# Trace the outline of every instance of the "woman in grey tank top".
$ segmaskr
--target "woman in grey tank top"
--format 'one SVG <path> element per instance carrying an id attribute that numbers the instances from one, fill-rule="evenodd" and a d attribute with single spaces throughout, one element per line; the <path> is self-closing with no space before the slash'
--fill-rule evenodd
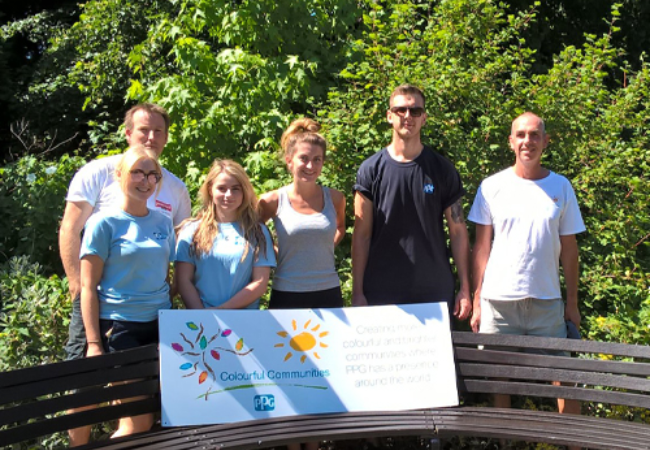
<path id="1" fill-rule="evenodd" d="M 326 154 L 326 141 L 318 132 L 321 125 L 310 119 L 305 118 L 294 121 L 284 133 L 281 141 L 288 169 L 293 177 L 293 182 L 289 185 L 263 195 L 259 202 L 262 220 L 273 219 L 277 235 L 278 258 L 269 307 L 273 309 L 343 307 L 343 302 L 334 257 L 334 247 L 343 239 L 345 232 L 345 196 L 339 191 L 323 187 L 317 183 Z"/>

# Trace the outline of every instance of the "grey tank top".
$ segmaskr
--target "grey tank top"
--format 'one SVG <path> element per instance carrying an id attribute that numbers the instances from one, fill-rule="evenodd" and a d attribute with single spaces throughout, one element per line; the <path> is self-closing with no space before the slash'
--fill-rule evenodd
<path id="1" fill-rule="evenodd" d="M 278 239 L 278 262 L 273 282 L 273 289 L 286 292 L 310 292 L 330 289 L 338 287 L 340 283 L 335 267 L 334 248 L 334 238 L 336 231 L 336 213 L 328 188 L 322 187 L 324 206 L 322 212 L 311 214 L 303 214 L 293 210 L 288 197 L 287 186 L 278 190 L 278 206 L 276 215 L 273 219 Z"/>

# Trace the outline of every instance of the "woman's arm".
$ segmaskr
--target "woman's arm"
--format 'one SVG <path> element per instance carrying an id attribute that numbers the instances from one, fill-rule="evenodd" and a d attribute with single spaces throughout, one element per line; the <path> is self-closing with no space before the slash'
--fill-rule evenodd
<path id="1" fill-rule="evenodd" d="M 272 218 L 276 216 L 277 212 L 278 204 L 278 191 L 271 191 L 261 196 L 258 203 L 258 212 L 260 216 L 260 220 L 265 223 Z"/>
<path id="2" fill-rule="evenodd" d="M 338 245 L 345 236 L 346 232 L 346 223 L 345 210 L 346 202 L 345 197 L 342 192 L 338 191 L 339 190 L 330 189 L 330 193 L 332 200 L 336 213 L 336 223 L 337 227 L 336 232 L 334 238 L 334 246 Z"/>
<path id="3" fill-rule="evenodd" d="M 251 281 L 242 289 L 227 301 L 214 309 L 242 309 L 248 306 L 263 295 L 267 289 L 269 280 L 271 267 L 267 266 L 260 266 L 258 267 L 253 267 Z"/>
<path id="4" fill-rule="evenodd" d="M 81 308 L 83 321 L 86 332 L 87 344 L 88 344 L 86 355 L 88 357 L 100 355 L 104 353 L 99 322 L 99 301 L 97 291 L 97 287 L 101 279 L 103 272 L 104 262 L 98 255 L 87 255 L 82 258 L 80 262 L 81 296 Z"/>
<path id="5" fill-rule="evenodd" d="M 196 268 L 195 265 L 187 262 L 175 261 L 175 283 L 182 300 L 187 309 L 204 309 L 204 306 L 194 283 L 194 277 Z"/>

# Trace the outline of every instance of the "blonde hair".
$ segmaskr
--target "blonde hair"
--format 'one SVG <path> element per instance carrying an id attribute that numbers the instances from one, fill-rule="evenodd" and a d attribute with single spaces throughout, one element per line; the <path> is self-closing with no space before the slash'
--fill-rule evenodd
<path id="1" fill-rule="evenodd" d="M 302 118 L 293 121 L 281 136 L 281 145 L 284 151 L 285 159 L 291 159 L 295 152 L 296 145 L 304 142 L 321 147 L 323 151 L 323 158 L 325 158 L 327 145 L 327 141 L 319 132 L 321 128 L 320 124 L 313 120 L 308 118 Z"/>
<path id="2" fill-rule="evenodd" d="M 238 216 L 237 221 L 241 228 L 246 244 L 241 260 L 242 261 L 246 258 L 251 244 L 255 245 L 254 258 L 258 256 L 261 247 L 266 257 L 266 238 L 263 232 L 257 210 L 258 201 L 252 185 L 244 169 L 237 163 L 231 160 L 222 160 L 216 159 L 213 164 L 204 182 L 199 191 L 199 195 L 202 205 L 195 219 L 190 220 L 200 222 L 192 239 L 190 251 L 199 257 L 209 254 L 213 246 L 214 240 L 219 232 L 219 223 L 216 208 L 213 199 L 213 185 L 216 179 L 221 173 L 225 173 L 235 178 L 242 188 L 243 197 L 242 202 L 237 211 Z M 178 228 L 182 228 L 183 224 Z"/>
<path id="3" fill-rule="evenodd" d="M 163 176 L 162 169 L 155 152 L 139 144 L 130 147 L 124 152 L 115 167 L 114 176 L 120 185 L 122 191 L 124 192 L 126 188 L 126 184 L 128 177 L 122 175 L 128 174 L 136 163 L 142 160 L 148 160 L 152 161 L 161 177 Z M 155 195 L 158 195 L 162 185 L 162 177 L 156 185 Z"/>

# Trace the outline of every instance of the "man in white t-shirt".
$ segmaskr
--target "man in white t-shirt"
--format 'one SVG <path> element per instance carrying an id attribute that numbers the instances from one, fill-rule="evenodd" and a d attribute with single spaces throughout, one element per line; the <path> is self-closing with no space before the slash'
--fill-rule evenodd
<path id="1" fill-rule="evenodd" d="M 574 191 L 566 178 L 541 166 L 542 154 L 549 141 L 543 120 L 528 111 L 513 120 L 509 141 L 516 158 L 515 165 L 483 180 L 467 219 L 476 223 L 476 240 L 473 251 L 474 304 L 471 325 L 474 331 L 484 333 L 532 335 L 563 338 L 567 336 L 566 319 L 578 327 L 581 319 L 578 306 L 578 249 L 575 235 L 585 230 Z M 560 412 L 580 414 L 580 406 L 578 402 L 558 399 Z M 561 297 L 559 270 L 560 262 L 563 268 L 566 285 L 566 306 Z M 510 407 L 510 396 L 499 395 L 494 398 L 497 407 Z"/>
<path id="2" fill-rule="evenodd" d="M 73 310 L 69 330 L 69 338 L 65 348 L 67 360 L 85 357 L 86 338 L 82 320 L 79 300 L 80 288 L 80 266 L 79 257 L 82 231 L 88 219 L 97 212 L 122 206 L 122 193 L 119 184 L 113 177 L 114 168 L 121 155 L 116 155 L 89 162 L 76 173 L 70 185 L 66 199 L 67 203 L 59 233 L 59 249 L 65 272 L 68 278 L 70 295 L 73 300 Z M 140 144 L 154 151 L 160 156 L 167 142 L 170 119 L 168 114 L 162 107 L 152 104 L 146 103 L 134 106 L 125 114 L 125 132 L 127 142 L 131 145 Z M 150 198 L 148 202 L 149 208 L 156 209 L 168 216 L 175 226 L 191 215 L 191 205 L 187 188 L 182 181 L 164 168 L 160 193 Z M 71 447 L 88 442 L 90 427 L 84 427 L 70 431 Z"/>

